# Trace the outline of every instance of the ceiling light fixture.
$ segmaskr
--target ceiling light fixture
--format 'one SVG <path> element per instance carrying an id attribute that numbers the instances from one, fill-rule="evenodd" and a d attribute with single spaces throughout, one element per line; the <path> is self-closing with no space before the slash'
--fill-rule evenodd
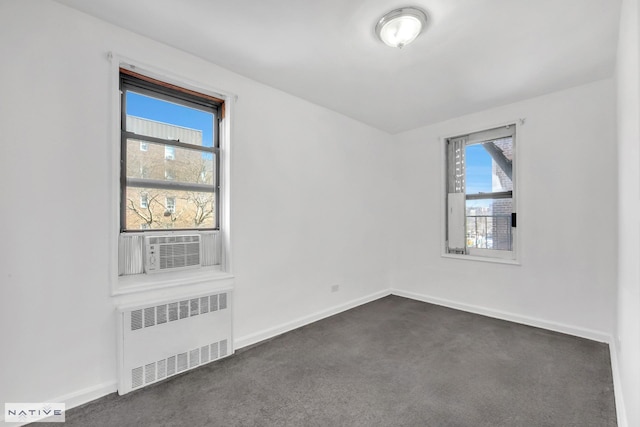
<path id="1" fill-rule="evenodd" d="M 389 46 L 394 47 L 401 48 L 410 43 L 421 33 L 425 26 L 427 21 L 427 17 L 425 12 L 417 8 L 411 7 L 405 7 L 390 11 L 381 18 L 376 25 L 375 29 L 376 33 L 382 42 Z"/>

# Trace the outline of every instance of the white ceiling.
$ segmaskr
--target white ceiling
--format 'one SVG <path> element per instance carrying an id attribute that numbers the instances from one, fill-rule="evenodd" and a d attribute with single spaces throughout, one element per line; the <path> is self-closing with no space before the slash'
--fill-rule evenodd
<path id="1" fill-rule="evenodd" d="M 417 0 L 406 3 L 397 0 L 92 0 L 56 0 L 62 3 L 127 29 L 199 56 L 235 72 L 341 113 L 390 133 L 401 132 L 468 113 L 612 76 L 614 71 L 620 4 L 620 0 Z M 429 17 L 427 29 L 414 43 L 400 50 L 387 47 L 376 38 L 373 29 L 378 19 L 389 10 L 408 5 L 418 6 L 426 10 Z"/>

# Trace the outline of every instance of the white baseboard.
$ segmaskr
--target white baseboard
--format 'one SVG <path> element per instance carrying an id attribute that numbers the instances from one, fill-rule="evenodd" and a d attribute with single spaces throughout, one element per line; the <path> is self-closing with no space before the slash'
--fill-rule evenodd
<path id="1" fill-rule="evenodd" d="M 234 344 L 236 350 L 271 338 L 317 321 L 381 298 L 390 295 L 390 290 L 383 290 L 355 300 L 314 313 L 310 315 L 301 317 L 290 322 L 285 323 L 235 339 Z"/>
<path id="2" fill-rule="evenodd" d="M 618 427 L 628 427 L 628 421 L 626 415 L 626 409 L 624 401 L 623 390 L 618 361 L 617 341 L 614 336 L 610 336 L 609 344 L 614 390 Z"/>
<path id="3" fill-rule="evenodd" d="M 80 390 L 64 395 L 50 401 L 55 402 L 65 403 L 67 410 L 84 404 L 117 391 L 117 383 L 116 380 L 100 384 Z"/>
<path id="4" fill-rule="evenodd" d="M 563 333 L 600 342 L 609 343 L 611 336 L 607 333 L 545 320 L 492 309 L 480 306 L 472 305 L 411 292 L 395 289 L 391 289 L 390 294 L 438 305 L 473 313 L 535 327 Z"/>

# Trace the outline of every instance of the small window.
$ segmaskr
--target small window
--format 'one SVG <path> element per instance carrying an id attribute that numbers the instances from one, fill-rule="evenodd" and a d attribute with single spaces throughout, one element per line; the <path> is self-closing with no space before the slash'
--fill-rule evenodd
<path id="1" fill-rule="evenodd" d="M 222 100 L 150 78 L 125 69 L 120 69 L 121 109 L 121 232 L 160 229 L 180 229 L 219 230 L 219 184 L 220 178 L 219 123 L 224 105 Z M 142 229 L 141 222 L 147 225 Z"/>
<path id="2" fill-rule="evenodd" d="M 174 214 L 176 213 L 176 201 L 175 197 L 166 197 L 165 208 L 167 213 Z"/>
<path id="3" fill-rule="evenodd" d="M 514 259 L 516 219 L 514 177 L 515 165 L 515 124 L 502 127 L 446 139 L 446 215 L 446 252 L 450 254 L 468 255 L 495 258 Z"/>
<path id="4" fill-rule="evenodd" d="M 175 147 L 173 146 L 165 146 L 165 160 L 175 160 Z"/>

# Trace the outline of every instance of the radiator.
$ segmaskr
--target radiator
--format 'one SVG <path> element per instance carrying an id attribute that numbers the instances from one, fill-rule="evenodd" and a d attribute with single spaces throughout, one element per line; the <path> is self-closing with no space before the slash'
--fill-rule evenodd
<path id="1" fill-rule="evenodd" d="M 232 326 L 231 321 L 232 289 L 226 289 L 218 291 L 143 305 L 118 307 L 118 393 L 122 395 L 145 386 L 227 356 L 233 353 Z"/>

